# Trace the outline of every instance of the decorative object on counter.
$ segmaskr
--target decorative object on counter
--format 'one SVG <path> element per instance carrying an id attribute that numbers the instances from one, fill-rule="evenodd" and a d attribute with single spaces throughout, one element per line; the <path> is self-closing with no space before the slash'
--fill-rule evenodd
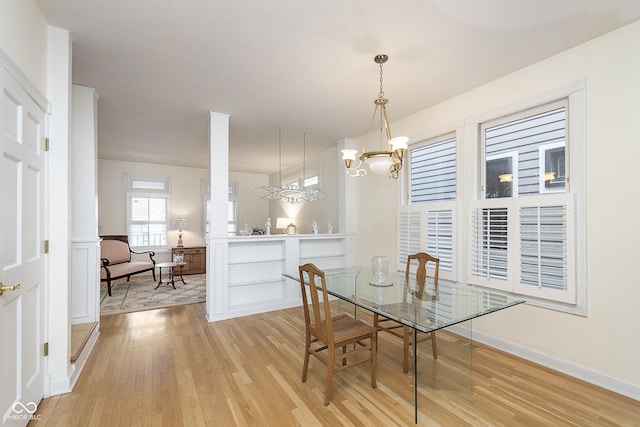
<path id="1" fill-rule="evenodd" d="M 267 235 L 271 235 L 271 229 L 272 223 L 271 225 L 271 220 L 269 217 L 265 225 L 265 234 Z"/>
<path id="2" fill-rule="evenodd" d="M 247 236 L 251 235 L 252 231 L 253 230 L 249 227 L 248 223 L 245 222 L 244 226 L 240 229 L 239 234 L 240 232 L 240 236 Z"/>
<path id="3" fill-rule="evenodd" d="M 389 262 L 387 256 L 374 256 L 371 260 L 371 266 L 373 277 L 373 281 L 370 282 L 370 285 L 377 286 L 391 286 L 392 284 L 387 284 L 386 281 L 388 273 Z"/>
<path id="4" fill-rule="evenodd" d="M 293 235 L 297 234 L 297 228 L 292 222 L 287 226 L 286 230 L 286 234 L 289 235 Z"/>
<path id="5" fill-rule="evenodd" d="M 292 219 L 287 217 L 278 217 L 276 221 L 276 229 L 281 229 L 283 234 L 286 234 L 286 231 L 288 224 L 292 223 Z"/>
<path id="6" fill-rule="evenodd" d="M 333 232 L 333 228 L 332 223 L 333 222 L 329 221 L 327 230 L 327 234 L 332 234 Z"/>
<path id="7" fill-rule="evenodd" d="M 375 107 L 367 133 L 364 146 L 358 159 L 360 163 L 353 169 L 351 168 L 359 150 L 351 149 L 343 149 L 342 151 L 346 169 L 346 173 L 349 177 L 366 176 L 366 171 L 362 166 L 363 161 L 368 165 L 371 172 L 380 175 L 387 173 L 390 178 L 397 179 L 399 172 L 403 165 L 403 158 L 408 146 L 408 138 L 404 136 L 392 138 L 386 107 L 388 99 L 384 97 L 383 84 L 383 65 L 388 59 L 388 55 L 380 54 L 374 57 L 374 61 L 379 64 L 380 70 L 380 76 L 379 80 L 380 84 L 378 98 L 374 100 Z M 376 114 L 379 114 L 379 126 L 375 133 L 379 133 L 379 142 L 380 146 L 378 151 L 365 151 L 366 147 L 373 125 Z"/>
<path id="8" fill-rule="evenodd" d="M 314 219 L 312 225 L 312 233 L 314 234 L 318 234 L 318 225 L 317 220 Z"/>
<path id="9" fill-rule="evenodd" d="M 189 228 L 189 220 L 186 218 L 179 217 L 181 218 L 178 218 L 174 219 L 172 226 L 173 229 L 175 229 L 179 230 L 178 235 L 179 236 L 178 240 L 177 247 L 183 247 L 183 242 L 182 238 L 183 234 L 183 230 L 188 230 Z"/>
<path id="10" fill-rule="evenodd" d="M 305 162 L 306 154 L 306 133 L 303 133 L 303 170 L 302 177 L 294 183 L 282 184 L 282 133 L 279 127 L 278 132 L 279 162 L 279 186 L 264 186 L 257 188 L 252 191 L 256 196 L 271 200 L 281 200 L 291 204 L 295 204 L 307 201 L 316 201 L 324 199 L 328 196 L 318 188 L 305 188 L 306 172 Z"/>

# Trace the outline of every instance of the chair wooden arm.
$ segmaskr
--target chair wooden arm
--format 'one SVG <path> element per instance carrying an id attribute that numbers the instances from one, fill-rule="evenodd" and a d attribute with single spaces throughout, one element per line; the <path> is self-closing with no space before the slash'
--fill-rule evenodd
<path id="1" fill-rule="evenodd" d="M 150 259 L 153 263 L 155 266 L 156 262 L 153 257 L 156 255 L 154 251 L 150 250 L 142 251 L 135 251 L 130 249 L 130 252 L 133 254 L 149 254 Z"/>

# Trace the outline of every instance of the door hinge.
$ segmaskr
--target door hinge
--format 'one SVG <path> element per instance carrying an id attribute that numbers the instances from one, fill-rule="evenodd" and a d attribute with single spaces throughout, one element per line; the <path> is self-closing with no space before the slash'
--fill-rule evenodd
<path id="1" fill-rule="evenodd" d="M 44 342 L 43 349 L 44 355 L 45 357 L 49 355 L 49 344 L 47 341 L 45 344 Z"/>
<path id="2" fill-rule="evenodd" d="M 45 151 L 49 151 L 49 138 L 47 137 L 45 137 L 43 143 L 43 150 Z"/>
<path id="3" fill-rule="evenodd" d="M 44 254 L 48 254 L 49 252 L 49 240 L 45 240 L 44 242 L 44 246 L 43 250 Z"/>

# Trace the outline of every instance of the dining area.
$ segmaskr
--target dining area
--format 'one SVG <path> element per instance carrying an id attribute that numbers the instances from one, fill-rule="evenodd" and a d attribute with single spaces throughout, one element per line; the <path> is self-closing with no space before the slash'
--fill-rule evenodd
<path id="1" fill-rule="evenodd" d="M 394 338 L 400 346 L 394 346 L 393 357 L 404 375 L 404 386 L 412 391 L 414 423 L 419 424 L 419 389 L 424 389 L 453 393 L 472 394 L 473 351 L 476 346 L 473 342 L 473 319 L 521 304 L 526 301 L 439 278 L 440 260 L 424 252 L 408 255 L 404 272 L 390 272 L 388 258 L 380 256 L 373 257 L 370 266 L 351 266 L 322 270 L 311 263 L 300 265 L 297 272 L 285 273 L 284 276 L 300 284 L 305 324 L 305 351 L 301 382 L 306 383 L 311 355 L 328 366 L 323 405 L 330 405 L 334 374 L 352 367 L 368 365 L 371 388 L 377 389 L 376 369 L 378 362 L 378 351 L 387 341 L 380 342 L 380 336 L 387 335 Z M 437 336 L 445 334 L 443 338 L 439 347 Z M 421 342 L 430 342 L 428 350 Z M 430 408 L 422 408 L 427 414 Z"/>

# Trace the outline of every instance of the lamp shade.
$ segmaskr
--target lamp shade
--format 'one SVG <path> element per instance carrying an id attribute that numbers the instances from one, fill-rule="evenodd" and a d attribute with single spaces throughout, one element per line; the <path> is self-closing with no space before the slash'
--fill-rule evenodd
<path id="1" fill-rule="evenodd" d="M 188 230 L 189 228 L 189 219 L 185 218 L 175 218 L 172 224 L 172 229 L 183 230 Z"/>
<path id="2" fill-rule="evenodd" d="M 393 160 L 390 155 L 381 155 L 379 156 L 374 156 L 370 157 L 365 160 L 368 165 L 371 172 L 377 175 L 387 175 L 393 162 Z"/>
<path id="3" fill-rule="evenodd" d="M 354 161 L 356 159 L 356 155 L 358 152 L 358 150 L 350 149 L 344 149 L 342 150 L 341 150 L 343 154 L 343 160 L 350 160 Z"/>
<path id="4" fill-rule="evenodd" d="M 400 150 L 405 150 L 408 148 L 408 144 L 409 138 L 405 136 L 399 136 L 391 139 L 390 144 L 391 146 L 393 151 Z"/>

